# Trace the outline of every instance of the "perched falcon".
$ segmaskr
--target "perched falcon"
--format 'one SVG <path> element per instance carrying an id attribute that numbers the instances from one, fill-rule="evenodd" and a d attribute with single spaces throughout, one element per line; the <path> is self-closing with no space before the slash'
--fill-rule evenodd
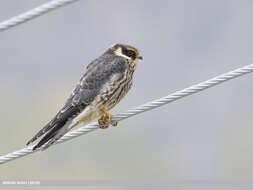
<path id="1" fill-rule="evenodd" d="M 110 48 L 103 54 L 88 65 L 84 74 L 63 107 L 50 122 L 45 125 L 27 144 L 28 145 L 36 140 L 43 135 L 42 139 L 33 147 L 33 151 L 39 148 L 43 150 L 49 147 L 70 130 L 74 127 L 81 124 L 86 124 L 95 118 L 101 116 L 98 121 L 101 125 L 101 128 L 108 128 L 108 124 L 102 125 L 104 123 L 110 123 L 111 115 L 107 112 L 113 107 L 122 99 L 132 86 L 132 82 L 133 74 L 140 58 L 142 59 L 138 50 L 132 46 L 121 44 L 116 44 Z"/>

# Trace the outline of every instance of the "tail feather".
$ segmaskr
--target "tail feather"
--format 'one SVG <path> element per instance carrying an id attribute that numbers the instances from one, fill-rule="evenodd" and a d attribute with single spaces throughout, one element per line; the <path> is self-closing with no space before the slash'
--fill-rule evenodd
<path id="1" fill-rule="evenodd" d="M 77 124 L 72 124 L 74 125 L 70 124 L 71 125 L 66 124 L 66 127 L 62 128 L 55 132 L 55 134 L 53 134 L 51 138 L 50 137 L 48 141 L 46 141 L 46 143 L 42 148 L 42 150 L 45 150 L 57 141 L 68 132 L 75 126 L 79 123 L 75 123 Z"/>
<path id="2" fill-rule="evenodd" d="M 44 136 L 46 137 L 44 137 L 33 147 L 33 151 L 39 148 L 43 145 L 49 140 L 55 136 L 56 134 L 56 132 L 52 133 L 53 132 L 48 132 L 50 133 L 46 133 L 48 134 Z"/>
<path id="3" fill-rule="evenodd" d="M 54 118 L 51 122 L 50 122 L 42 129 L 30 140 L 28 141 L 27 145 L 28 145 L 36 140 L 43 135 L 46 134 L 33 148 L 33 150 L 35 150 L 39 148 L 48 142 L 52 139 L 60 132 L 65 128 L 65 124 L 71 119 L 75 117 L 81 111 L 79 107 L 75 106 L 76 107 L 70 106 L 72 107 L 69 107 L 63 111 L 61 110 Z"/>
<path id="4" fill-rule="evenodd" d="M 38 139 L 40 137 L 51 129 L 54 125 L 51 124 L 51 122 L 49 123 L 44 127 L 31 139 L 26 143 L 27 146 Z"/>
<path id="5" fill-rule="evenodd" d="M 33 150 L 35 150 L 39 148 L 45 144 L 49 141 L 50 141 L 50 139 L 54 138 L 58 133 L 61 129 L 62 128 L 62 124 L 60 125 L 59 123 L 58 126 L 56 126 L 43 137 L 36 145 L 36 146 L 33 147 Z"/>

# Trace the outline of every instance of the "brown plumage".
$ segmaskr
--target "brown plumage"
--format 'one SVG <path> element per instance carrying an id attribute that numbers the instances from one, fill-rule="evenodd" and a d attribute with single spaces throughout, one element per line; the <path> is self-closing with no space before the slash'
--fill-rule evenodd
<path id="1" fill-rule="evenodd" d="M 70 130 L 74 127 L 80 124 L 86 124 L 95 118 L 101 116 L 99 122 L 102 128 L 107 128 L 109 125 L 102 125 L 104 123 L 110 122 L 111 115 L 107 111 L 114 107 L 125 95 L 128 92 L 132 85 L 132 81 L 134 70 L 135 70 L 139 59 L 142 59 L 137 49 L 131 46 L 122 44 L 116 44 L 110 48 L 102 55 L 93 61 L 87 66 L 85 74 L 82 77 L 71 95 L 66 102 L 64 106 L 49 123 L 36 134 L 27 144 L 28 145 L 36 140 L 44 134 L 43 138 L 34 146 L 33 151 L 41 147 L 43 150 L 49 147 Z"/>

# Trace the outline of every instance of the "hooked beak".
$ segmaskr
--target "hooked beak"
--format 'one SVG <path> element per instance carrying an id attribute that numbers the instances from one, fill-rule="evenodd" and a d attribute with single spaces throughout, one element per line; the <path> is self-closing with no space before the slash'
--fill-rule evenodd
<path id="1" fill-rule="evenodd" d="M 140 60 L 143 60 L 143 58 L 144 57 L 140 56 L 135 57 Z"/>

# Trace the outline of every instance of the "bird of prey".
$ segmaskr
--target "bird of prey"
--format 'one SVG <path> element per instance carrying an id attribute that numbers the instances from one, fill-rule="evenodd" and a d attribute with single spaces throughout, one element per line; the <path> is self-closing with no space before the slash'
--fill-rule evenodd
<path id="1" fill-rule="evenodd" d="M 142 57 L 139 52 L 135 47 L 123 44 L 116 44 L 111 47 L 103 54 L 88 65 L 84 74 L 61 110 L 57 113 L 55 117 L 42 128 L 32 139 L 28 141 L 27 146 L 42 136 L 42 138 L 33 148 L 33 150 L 39 149 L 44 150 L 53 144 L 75 126 L 86 124 L 95 118 L 100 117 L 98 121 L 102 129 L 108 128 L 108 123 L 110 123 L 112 115 L 107 112 L 116 105 L 126 94 L 132 86 L 132 82 L 133 74 L 139 61 Z M 117 126 L 117 123 L 113 124 Z"/>

